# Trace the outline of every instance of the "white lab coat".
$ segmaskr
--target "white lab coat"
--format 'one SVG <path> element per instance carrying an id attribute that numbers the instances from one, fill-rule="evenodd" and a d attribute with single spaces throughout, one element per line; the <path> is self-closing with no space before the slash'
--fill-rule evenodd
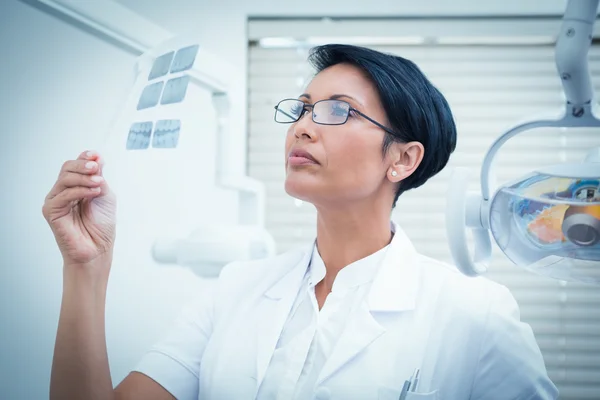
<path id="1" fill-rule="evenodd" d="M 455 268 L 418 254 L 405 234 L 394 224 L 396 232 L 369 293 L 353 310 L 334 350 L 317 380 L 314 399 L 384 399 L 397 400 L 404 382 L 420 367 L 419 393 L 410 393 L 405 399 L 433 399 L 454 400 L 471 399 L 501 400 L 557 399 L 557 390 L 547 376 L 543 360 L 529 326 L 520 322 L 517 304 L 506 288 L 483 278 L 471 278 L 461 275 Z M 215 292 L 184 312 L 169 337 L 154 347 L 136 368 L 156 380 L 179 399 L 251 399 L 255 397 L 310 260 L 312 246 L 302 250 L 289 252 L 271 259 L 231 264 L 222 271 Z"/>

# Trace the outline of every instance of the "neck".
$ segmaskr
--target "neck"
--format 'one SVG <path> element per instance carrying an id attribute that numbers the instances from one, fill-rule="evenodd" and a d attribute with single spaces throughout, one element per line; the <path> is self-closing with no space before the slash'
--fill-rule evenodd
<path id="1" fill-rule="evenodd" d="M 322 284 L 326 292 L 330 292 L 335 278 L 340 270 L 351 263 L 371 255 L 389 244 L 392 236 L 390 228 L 390 215 L 386 207 L 373 207 L 373 203 L 362 206 L 342 207 L 317 207 L 318 212 L 317 219 L 317 245 L 319 253 L 326 267 L 326 275 Z"/>

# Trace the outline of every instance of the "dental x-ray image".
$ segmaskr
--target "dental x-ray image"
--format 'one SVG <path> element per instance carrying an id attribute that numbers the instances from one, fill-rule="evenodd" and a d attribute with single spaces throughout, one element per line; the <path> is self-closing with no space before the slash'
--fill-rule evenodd
<path id="1" fill-rule="evenodd" d="M 171 66 L 170 72 L 173 73 L 181 72 L 190 69 L 194 63 L 197 53 L 198 53 L 199 45 L 194 45 L 186 47 L 179 49 Z"/>
<path id="2" fill-rule="evenodd" d="M 135 122 L 131 127 L 128 135 L 126 147 L 127 150 L 143 150 L 149 148 L 153 124 L 152 122 Z"/>
<path id="3" fill-rule="evenodd" d="M 137 110 L 140 110 L 156 106 L 158 104 L 164 83 L 165 82 L 160 81 L 149 85 L 145 87 L 141 95 L 137 106 Z"/>
<path id="4" fill-rule="evenodd" d="M 171 51 L 157 58 L 154 63 L 148 77 L 149 81 L 163 76 L 167 74 L 171 65 L 172 60 L 175 53 Z"/>
<path id="5" fill-rule="evenodd" d="M 157 148 L 176 148 L 178 144 L 179 135 L 181 127 L 181 120 L 161 120 L 156 122 L 152 143 L 152 147 Z"/>
<path id="6" fill-rule="evenodd" d="M 185 97 L 189 81 L 189 77 L 188 75 L 176 78 L 167 81 L 161 100 L 161 105 L 169 104 L 178 103 L 183 101 Z"/>

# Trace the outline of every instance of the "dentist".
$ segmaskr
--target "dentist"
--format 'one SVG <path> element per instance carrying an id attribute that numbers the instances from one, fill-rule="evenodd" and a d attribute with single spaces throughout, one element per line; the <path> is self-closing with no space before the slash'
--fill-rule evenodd
<path id="1" fill-rule="evenodd" d="M 453 267 L 419 254 L 401 228 L 389 219 L 400 194 L 419 187 L 445 167 L 456 145 L 456 128 L 447 101 L 414 64 L 406 59 L 355 46 L 329 45 L 314 48 L 309 60 L 318 72 L 299 98 L 283 99 L 275 108 L 275 122 L 288 124 L 285 148 L 286 190 L 291 196 L 311 203 L 317 208 L 317 238 L 306 247 L 260 261 L 232 263 L 223 269 L 213 292 L 203 293 L 179 315 L 169 334 L 149 351 L 129 375 L 113 390 L 106 351 L 104 308 L 114 240 L 116 200 L 102 176 L 102 161 L 98 153 L 83 153 L 79 158 L 65 163 L 55 186 L 50 191 L 43 209 L 64 258 L 64 290 L 52 369 L 50 399 L 438 399 L 451 400 L 474 399 L 498 400 L 557 399 L 557 390 L 547 375 L 542 357 L 529 325 L 520 322 L 517 304 L 506 288 L 488 280 L 463 276 Z"/>

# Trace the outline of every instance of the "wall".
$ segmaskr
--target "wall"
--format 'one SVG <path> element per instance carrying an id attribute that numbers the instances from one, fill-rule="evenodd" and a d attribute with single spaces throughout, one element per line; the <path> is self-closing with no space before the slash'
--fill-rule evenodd
<path id="1" fill-rule="evenodd" d="M 0 236 L 0 397 L 8 399 L 47 399 L 51 364 L 62 291 L 61 257 L 41 211 L 44 198 L 54 183 L 63 162 L 76 157 L 82 150 L 102 147 L 111 120 L 119 110 L 119 105 L 132 84 L 134 56 L 54 18 L 24 3 L 12 0 L 0 4 L 0 47 L 3 53 L 0 68 L 2 143 L 0 150 L 1 185 Z M 173 174 L 169 176 L 172 192 L 166 197 L 163 182 L 156 174 L 147 174 L 143 190 L 135 193 L 126 190 L 126 182 L 120 182 L 117 248 L 111 274 L 107 305 L 107 339 L 113 382 L 117 383 L 127 374 L 142 355 L 163 333 L 183 303 L 209 283 L 196 278 L 189 270 L 175 267 L 166 268 L 153 263 L 149 249 L 155 237 L 168 231 L 184 232 L 199 222 L 233 222 L 234 195 L 213 189 L 215 135 L 205 134 L 195 138 L 195 159 L 188 156 L 186 175 Z M 119 176 L 119 160 L 108 155 L 107 178 Z M 155 172 L 157 167 L 138 153 L 139 169 Z M 210 133 L 214 125 L 206 124 L 206 131 Z"/>

